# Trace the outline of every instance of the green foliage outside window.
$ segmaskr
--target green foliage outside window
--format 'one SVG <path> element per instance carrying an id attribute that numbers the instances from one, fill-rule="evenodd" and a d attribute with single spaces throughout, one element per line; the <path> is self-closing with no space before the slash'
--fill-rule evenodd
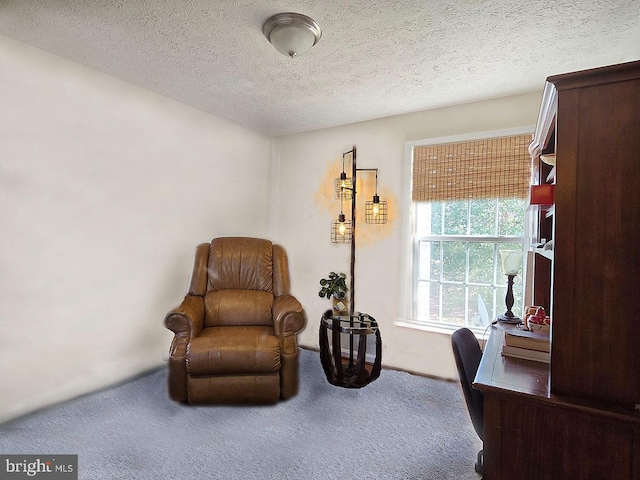
<path id="1" fill-rule="evenodd" d="M 526 202 L 521 199 L 476 199 L 467 201 L 433 202 L 421 210 L 423 217 L 418 219 L 419 230 L 419 278 L 417 296 L 418 310 L 422 312 L 421 319 L 446 323 L 473 325 L 478 322 L 482 306 L 485 302 L 490 318 L 505 311 L 504 296 L 506 292 L 506 281 L 501 269 L 498 253 L 499 249 L 523 250 Z M 517 276 L 514 291 L 516 302 L 514 309 L 516 314 L 522 298 L 521 276 Z"/>

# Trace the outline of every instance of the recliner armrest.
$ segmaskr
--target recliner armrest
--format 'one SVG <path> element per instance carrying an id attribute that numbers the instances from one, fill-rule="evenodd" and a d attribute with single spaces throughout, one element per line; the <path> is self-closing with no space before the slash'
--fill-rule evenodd
<path id="1" fill-rule="evenodd" d="M 274 323 L 274 329 L 277 336 L 282 336 L 288 333 L 297 333 L 303 329 L 306 323 L 306 315 L 301 305 L 296 298 L 291 295 L 282 295 L 274 299 L 273 307 L 272 311 Z"/>
<path id="2" fill-rule="evenodd" d="M 179 307 L 173 309 L 165 315 L 164 323 L 167 328 L 173 331 L 176 335 L 185 337 L 191 339 L 197 336 L 202 331 L 204 322 L 204 301 L 203 297 L 197 296 L 187 295 Z"/>

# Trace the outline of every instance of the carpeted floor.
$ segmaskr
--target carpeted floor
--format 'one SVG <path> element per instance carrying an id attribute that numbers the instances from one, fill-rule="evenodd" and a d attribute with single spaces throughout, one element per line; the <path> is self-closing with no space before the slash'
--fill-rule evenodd
<path id="1" fill-rule="evenodd" d="M 349 390 L 330 386 L 324 376 L 317 351 L 301 350 L 301 388 L 297 397 L 273 406 L 247 407 L 193 407 L 176 404 L 168 399 L 166 391 L 166 372 L 164 368 L 127 383 L 0 425 L 0 452 L 7 454 L 79 454 L 79 479 L 122 480 L 191 479 L 386 479 L 479 480 L 474 470 L 474 461 L 481 444 L 472 427 L 459 385 L 391 370 L 383 370 L 377 381 L 362 389 Z"/>

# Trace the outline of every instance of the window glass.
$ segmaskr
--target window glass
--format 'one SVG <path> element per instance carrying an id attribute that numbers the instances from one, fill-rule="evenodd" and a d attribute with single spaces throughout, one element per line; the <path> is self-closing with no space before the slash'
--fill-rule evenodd
<path id="1" fill-rule="evenodd" d="M 468 202 L 464 201 L 455 201 L 451 202 L 444 202 L 444 235 L 465 235 L 467 232 L 467 208 Z"/>
<path id="2" fill-rule="evenodd" d="M 430 212 L 431 213 L 429 225 L 430 225 L 430 230 L 428 233 L 436 235 L 442 234 L 442 224 L 443 214 L 442 216 L 443 202 L 432 202 Z"/>
<path id="3" fill-rule="evenodd" d="M 441 322 L 453 325 L 465 325 L 465 287 L 461 285 L 447 284 L 443 284 L 442 307 L 442 317 Z"/>
<path id="4" fill-rule="evenodd" d="M 524 201 L 520 199 L 501 199 L 498 203 L 499 206 L 498 211 L 498 234 L 507 236 L 514 235 L 523 235 L 523 227 L 525 220 L 525 210 L 526 206 Z"/>
<path id="5" fill-rule="evenodd" d="M 496 234 L 496 213 L 497 203 L 495 199 L 478 199 L 470 201 L 470 235 L 477 235 L 492 236 Z"/>
<path id="6" fill-rule="evenodd" d="M 491 285 L 494 279 L 494 275 L 495 243 L 491 242 L 478 242 L 469 244 L 469 282 L 474 283 L 487 284 Z"/>
<path id="7" fill-rule="evenodd" d="M 525 232 L 525 201 L 520 199 L 484 199 L 478 200 L 423 203 L 415 203 L 417 237 L 416 282 L 414 296 L 414 317 L 417 322 L 445 324 L 457 327 L 463 325 L 485 327 L 498 315 L 506 311 L 505 299 L 507 279 L 502 270 L 500 250 L 524 250 L 526 245 Z M 521 318 L 523 297 L 522 278 L 523 266 L 514 281 L 514 300 L 513 313 Z"/>
<path id="8" fill-rule="evenodd" d="M 462 242 L 444 242 L 442 247 L 443 251 L 442 259 L 443 281 L 464 282 L 466 277 L 466 243 Z"/>
<path id="9" fill-rule="evenodd" d="M 486 327 L 493 321 L 494 315 L 491 314 L 494 310 L 494 289 L 490 286 L 469 285 L 469 292 L 468 315 L 468 322 L 469 326 L 477 326 Z"/>

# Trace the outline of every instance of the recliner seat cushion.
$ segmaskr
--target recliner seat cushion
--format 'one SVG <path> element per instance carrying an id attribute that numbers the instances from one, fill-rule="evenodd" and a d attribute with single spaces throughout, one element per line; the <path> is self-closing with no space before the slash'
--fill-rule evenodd
<path id="1" fill-rule="evenodd" d="M 186 361 L 187 371 L 189 375 L 273 373 L 279 371 L 281 367 L 281 354 L 280 343 L 272 327 L 258 326 L 223 326 L 204 328 L 198 337 L 191 340 L 187 349 Z"/>

